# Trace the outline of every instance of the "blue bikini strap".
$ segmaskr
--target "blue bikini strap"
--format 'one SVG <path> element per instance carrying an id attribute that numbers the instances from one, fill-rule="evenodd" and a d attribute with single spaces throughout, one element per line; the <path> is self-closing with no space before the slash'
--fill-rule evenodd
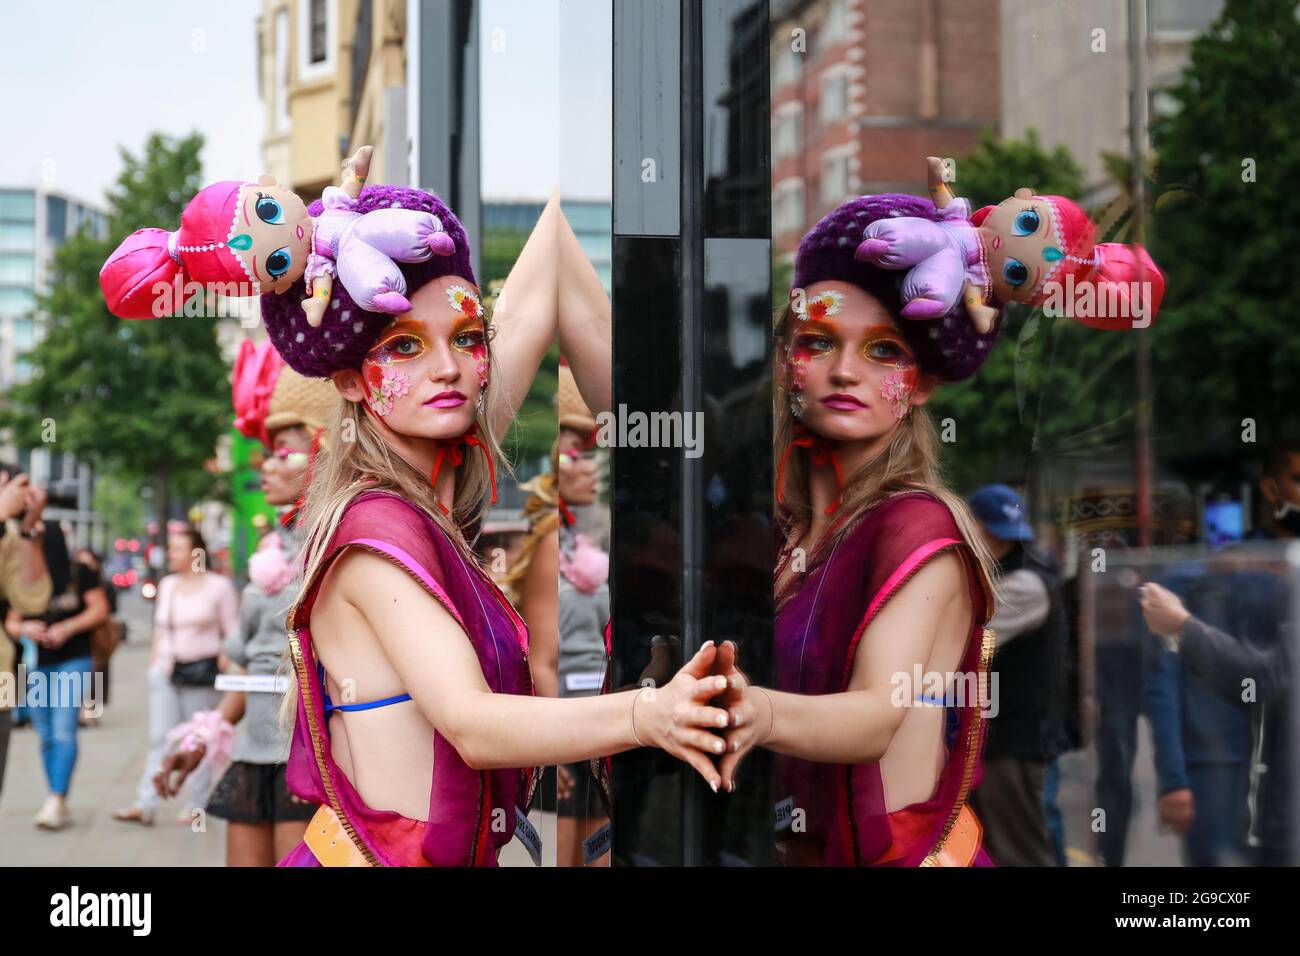
<path id="1" fill-rule="evenodd" d="M 326 688 L 323 664 L 317 661 L 318 674 L 321 685 L 325 715 L 327 716 L 333 711 L 341 711 L 350 712 L 367 710 L 407 701 L 412 699 L 409 692 L 370 702 L 346 704 L 332 704 Z"/>

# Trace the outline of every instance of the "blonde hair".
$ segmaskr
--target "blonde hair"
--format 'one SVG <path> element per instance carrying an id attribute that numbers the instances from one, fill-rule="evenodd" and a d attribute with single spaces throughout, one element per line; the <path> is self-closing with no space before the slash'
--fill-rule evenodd
<path id="1" fill-rule="evenodd" d="M 946 486 L 940 461 L 940 443 L 931 417 L 925 407 L 913 405 L 899 422 L 883 452 L 846 476 L 837 519 L 838 535 L 843 535 L 861 513 L 883 499 L 902 492 L 922 490 L 931 493 L 948 507 L 961 533 L 969 545 L 996 601 L 996 586 L 993 572 L 994 562 L 978 523 L 964 499 Z M 794 529 L 809 525 L 812 509 L 806 456 L 791 454 L 786 464 L 782 506 L 778 506 L 776 521 L 788 541 Z M 790 407 L 790 394 L 781 374 L 775 377 L 773 459 L 774 474 L 780 475 L 780 461 L 793 438 L 794 420 Z M 785 362 L 791 324 L 795 314 L 792 302 L 777 312 L 774 327 L 774 358 L 779 363 Z"/>
<path id="2" fill-rule="evenodd" d="M 302 567 L 299 590 L 287 615 L 291 621 L 329 553 L 329 545 L 349 504 L 363 492 L 380 490 L 395 493 L 422 510 L 441 528 L 467 561 L 480 562 L 462 530 L 472 526 L 486 510 L 491 481 L 487 455 L 509 476 L 514 475 L 489 424 L 495 396 L 496 366 L 490 344 L 494 328 L 485 316 L 488 332 L 489 383 L 474 420 L 484 451 L 466 445 L 463 463 L 456 469 L 455 496 L 449 515 L 442 513 L 430 477 L 393 450 L 381 428 L 363 403 L 340 397 L 326 431 L 333 439 L 328 450 L 317 454 L 299 522 L 308 530 L 302 552 Z M 291 727 L 296 710 L 297 684 L 292 680 L 278 716 L 283 727 Z M 287 649 L 283 661 L 292 664 L 291 652 Z"/>

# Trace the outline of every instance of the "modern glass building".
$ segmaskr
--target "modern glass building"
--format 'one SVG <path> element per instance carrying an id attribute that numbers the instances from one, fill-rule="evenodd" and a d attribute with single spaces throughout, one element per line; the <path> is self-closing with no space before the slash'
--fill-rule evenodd
<path id="1" fill-rule="evenodd" d="M 56 249 L 66 240 L 84 228 L 101 237 L 106 235 L 107 224 L 101 210 L 66 195 L 42 188 L 0 188 L 0 391 L 31 376 L 31 368 L 25 356 L 41 337 L 43 329 L 36 307 L 37 295 L 45 290 Z M 15 462 L 49 487 L 50 501 L 45 516 L 66 523 L 76 542 L 100 547 L 98 521 L 92 509 L 93 476 L 90 468 L 75 457 L 52 448 L 16 449 L 6 439 L 1 447 L 5 461 Z"/>

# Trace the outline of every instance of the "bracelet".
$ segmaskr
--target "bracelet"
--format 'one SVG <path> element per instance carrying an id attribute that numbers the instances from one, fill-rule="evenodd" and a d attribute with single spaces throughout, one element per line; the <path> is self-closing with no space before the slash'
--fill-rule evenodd
<path id="1" fill-rule="evenodd" d="M 774 704 L 766 689 L 759 687 L 754 687 L 754 689 L 762 692 L 769 702 L 769 712 L 770 716 L 769 723 L 769 731 L 764 740 L 758 743 L 757 746 L 763 746 L 767 741 L 771 739 L 774 729 Z"/>
<path id="2" fill-rule="evenodd" d="M 637 700 L 641 697 L 641 692 L 639 689 L 634 696 L 631 709 L 631 728 L 634 739 L 639 747 L 647 746 L 642 742 L 637 734 L 635 723 L 635 707 Z"/>

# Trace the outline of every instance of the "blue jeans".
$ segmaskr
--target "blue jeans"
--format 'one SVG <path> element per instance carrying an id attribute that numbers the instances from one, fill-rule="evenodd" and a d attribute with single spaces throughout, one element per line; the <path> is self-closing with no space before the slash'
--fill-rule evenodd
<path id="1" fill-rule="evenodd" d="M 49 790 L 54 794 L 66 796 L 77 755 L 78 722 L 83 697 L 89 699 L 93 691 L 92 659 L 89 655 L 51 665 L 38 667 L 29 673 L 28 690 L 28 710 L 40 739 L 40 752 Z M 44 684 L 37 698 L 33 679 Z M 81 674 L 80 681 L 71 675 Z"/>

